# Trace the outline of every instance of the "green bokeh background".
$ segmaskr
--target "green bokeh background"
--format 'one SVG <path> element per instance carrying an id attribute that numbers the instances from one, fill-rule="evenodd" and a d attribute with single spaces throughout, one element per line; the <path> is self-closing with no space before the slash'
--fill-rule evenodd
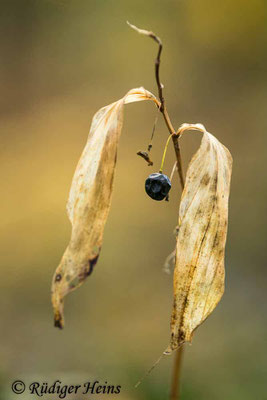
<path id="1" fill-rule="evenodd" d="M 172 295 L 172 276 L 161 271 L 165 258 L 173 249 L 175 241 L 172 231 L 177 222 L 181 190 L 176 176 L 169 202 L 155 203 L 144 194 L 144 179 L 157 169 L 168 133 L 162 121 L 158 122 L 153 150 L 154 169 L 149 168 L 134 154 L 147 146 L 156 112 L 152 104 L 140 103 L 127 106 L 119 152 L 112 206 L 105 232 L 103 250 L 94 273 L 84 286 L 66 299 L 66 327 L 62 332 L 54 328 L 50 299 L 51 278 L 69 239 L 70 227 L 65 208 L 72 175 L 86 140 L 92 116 L 99 108 L 120 98 L 131 88 L 143 85 L 156 94 L 153 69 L 156 45 L 147 38 L 138 35 L 127 27 L 126 20 L 158 33 L 164 43 L 161 74 L 169 113 L 176 127 L 185 122 L 201 122 L 231 150 L 234 160 L 226 261 L 226 292 L 219 306 L 195 334 L 192 346 L 186 346 L 182 379 L 182 400 L 267 400 L 266 247 L 266 167 L 267 35 L 266 0 L 169 0 L 165 1 L 79 0 L 1 0 L 0 5 L 0 82 L 1 170 L 0 306 L 1 314 L 0 341 L 0 400 L 28 400 L 34 396 L 12 395 L 10 385 L 15 379 L 48 381 L 51 385 L 55 379 L 75 384 L 97 379 L 122 386 L 122 394 L 113 397 L 125 400 L 168 399 L 173 358 L 165 358 L 137 390 L 133 385 L 157 359 L 168 343 Z M 180 140 L 185 167 L 200 143 L 200 134 L 188 133 Z M 173 150 L 169 148 L 165 171 L 169 174 L 174 161 Z M 68 396 L 67 400 L 81 400 L 87 396 Z"/>

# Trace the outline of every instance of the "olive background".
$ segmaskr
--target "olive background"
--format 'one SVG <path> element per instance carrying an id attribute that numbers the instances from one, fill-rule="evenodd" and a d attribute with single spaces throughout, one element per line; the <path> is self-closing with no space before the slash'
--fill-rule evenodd
<path id="1" fill-rule="evenodd" d="M 66 325 L 63 331 L 54 328 L 50 297 L 51 278 L 69 240 L 71 227 L 65 209 L 72 176 L 86 140 L 92 117 L 99 108 L 121 98 L 129 89 L 142 85 L 156 94 L 154 64 L 157 48 L 155 43 L 131 30 L 125 20 L 158 33 L 163 42 L 161 74 L 166 102 L 173 124 L 177 127 L 184 122 L 201 123 L 230 149 L 234 159 L 226 260 L 226 289 L 224 297 L 214 312 L 195 333 L 192 345 L 186 345 L 182 376 L 182 400 L 267 400 L 266 375 L 267 365 L 266 282 L 266 165 L 267 35 L 266 2 L 262 0 L 169 0 L 165 1 L 79 0 L 1 0 L 0 5 L 0 86 L 1 164 L 0 313 L 0 400 L 29 399 L 30 395 L 13 395 L 9 385 L 17 378 L 28 384 L 35 380 L 53 382 L 59 378 L 63 383 L 76 384 L 96 380 L 122 386 L 121 394 L 113 397 L 125 400 L 168 399 L 173 357 L 166 357 L 136 390 L 134 384 L 156 360 L 168 344 L 172 296 L 172 276 L 163 272 L 164 259 L 174 249 L 175 239 L 173 230 L 177 223 L 181 190 L 175 174 L 169 202 L 154 202 L 144 192 L 144 181 L 149 174 L 158 170 L 168 133 L 161 117 L 157 125 L 152 154 L 154 166 L 149 168 L 135 153 L 139 150 L 146 150 L 157 110 L 150 102 L 126 105 L 111 211 L 105 230 L 103 249 L 94 272 L 82 287 L 67 297 L 65 311 Z M 180 139 L 184 169 L 200 143 L 201 134 L 190 132 Z M 170 144 L 164 171 L 169 176 L 174 160 L 174 153 Z M 69 396 L 66 398 L 80 400 L 86 396 Z"/>

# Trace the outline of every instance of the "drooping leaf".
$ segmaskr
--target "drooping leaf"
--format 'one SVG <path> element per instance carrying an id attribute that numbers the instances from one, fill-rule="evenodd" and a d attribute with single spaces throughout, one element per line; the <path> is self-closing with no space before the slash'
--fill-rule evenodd
<path id="1" fill-rule="evenodd" d="M 174 272 L 174 300 L 171 321 L 171 342 L 164 354 L 169 354 L 185 342 L 191 341 L 193 332 L 212 312 L 222 297 L 224 290 L 224 259 L 228 217 L 228 203 L 232 163 L 232 158 L 228 149 L 224 146 L 200 124 L 194 125 L 184 124 L 178 132 L 182 133 L 188 129 L 199 130 L 204 133 L 200 147 L 192 159 L 188 168 L 185 184 L 180 205 L 179 218 L 179 230 L 177 238 L 175 267 Z"/>
<path id="2" fill-rule="evenodd" d="M 110 206 L 117 152 L 117 148 L 122 126 L 124 104 L 144 100 L 152 100 L 159 106 L 157 99 L 149 92 L 143 88 L 131 89 L 123 98 L 99 110 L 94 116 L 87 142 L 76 169 L 71 186 L 67 208 L 68 215 L 72 225 L 72 230 L 70 242 L 53 277 L 52 288 L 52 301 L 54 312 L 55 326 L 62 328 L 64 324 L 63 311 L 63 299 L 70 292 L 79 287 L 92 272 L 98 258 L 102 244 L 104 228 L 107 218 Z"/>

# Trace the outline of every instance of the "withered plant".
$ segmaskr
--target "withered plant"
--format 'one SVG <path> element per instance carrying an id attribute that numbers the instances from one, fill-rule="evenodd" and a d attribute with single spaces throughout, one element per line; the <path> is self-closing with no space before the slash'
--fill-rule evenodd
<path id="1" fill-rule="evenodd" d="M 164 162 L 167 145 L 172 140 L 176 158 L 175 167 L 183 190 L 179 210 L 176 247 L 174 252 L 175 262 L 173 283 L 174 287 L 174 296 L 171 320 L 171 336 L 170 343 L 164 353 L 166 355 L 176 351 L 171 392 L 171 399 L 179 399 L 179 376 L 183 345 L 187 342 L 191 342 L 194 331 L 212 312 L 223 295 L 225 275 L 224 268 L 224 258 L 228 217 L 228 203 L 232 162 L 229 150 L 200 124 L 182 124 L 178 130 L 174 128 L 169 116 L 163 94 L 163 86 L 160 79 L 160 64 L 162 48 L 162 41 L 152 32 L 143 30 L 129 24 L 136 31 L 153 39 L 158 45 L 158 51 L 155 63 L 155 75 L 158 91 L 158 98 L 144 88 L 131 89 L 122 99 L 100 109 L 94 116 L 87 142 L 77 166 L 73 179 L 67 205 L 67 212 L 72 225 L 71 238 L 53 278 L 52 287 L 52 298 L 55 326 L 63 328 L 64 324 L 63 309 L 65 296 L 80 286 L 92 272 L 99 256 L 102 245 L 104 229 L 110 207 L 118 144 L 122 126 L 124 105 L 132 102 L 148 100 L 152 101 L 164 118 L 169 134 L 163 157 Z M 203 134 L 201 145 L 191 160 L 184 181 L 180 150 L 180 137 L 189 130 L 199 131 Z M 146 190 L 149 196 L 156 200 L 166 199 L 171 185 L 169 178 L 163 174 L 161 166 L 160 171 L 150 175 L 146 182 Z M 137 153 L 151 165 L 150 152 L 151 144 L 147 150 Z"/>

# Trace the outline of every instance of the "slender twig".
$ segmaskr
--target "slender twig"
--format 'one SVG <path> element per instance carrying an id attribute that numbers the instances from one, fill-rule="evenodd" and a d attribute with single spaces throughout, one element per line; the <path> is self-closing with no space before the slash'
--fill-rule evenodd
<path id="1" fill-rule="evenodd" d="M 153 165 L 153 161 L 150 158 L 148 152 L 142 151 L 138 151 L 136 154 L 143 158 L 148 164 L 148 166 L 152 166 Z"/>
<path id="2" fill-rule="evenodd" d="M 184 181 L 182 164 L 180 148 L 179 143 L 179 134 L 175 134 L 176 132 L 172 124 L 165 104 L 165 100 L 163 96 L 163 85 L 160 81 L 160 77 L 159 73 L 160 69 L 160 58 L 163 46 L 161 40 L 157 36 L 153 34 L 152 38 L 159 44 L 159 47 L 157 57 L 155 61 L 155 72 L 156 80 L 158 88 L 158 92 L 159 98 L 161 103 L 160 110 L 163 115 L 166 124 L 170 134 L 171 134 L 177 161 L 177 168 L 179 176 L 182 189 L 184 188 Z"/>
<path id="3" fill-rule="evenodd" d="M 160 80 L 160 67 L 161 55 L 163 47 L 161 39 L 157 36 L 151 31 L 140 29 L 133 25 L 127 22 L 129 26 L 135 30 L 139 33 L 148 36 L 154 40 L 158 45 L 158 51 L 157 56 L 155 62 L 155 76 L 158 89 L 158 94 L 161 105 L 160 105 L 159 109 L 163 116 L 167 127 L 170 134 L 171 134 L 177 161 L 177 168 L 179 176 L 182 189 L 184 188 L 184 181 L 182 163 L 179 142 L 179 133 L 176 132 L 173 126 L 166 108 L 165 101 L 163 95 L 163 85 Z"/>

